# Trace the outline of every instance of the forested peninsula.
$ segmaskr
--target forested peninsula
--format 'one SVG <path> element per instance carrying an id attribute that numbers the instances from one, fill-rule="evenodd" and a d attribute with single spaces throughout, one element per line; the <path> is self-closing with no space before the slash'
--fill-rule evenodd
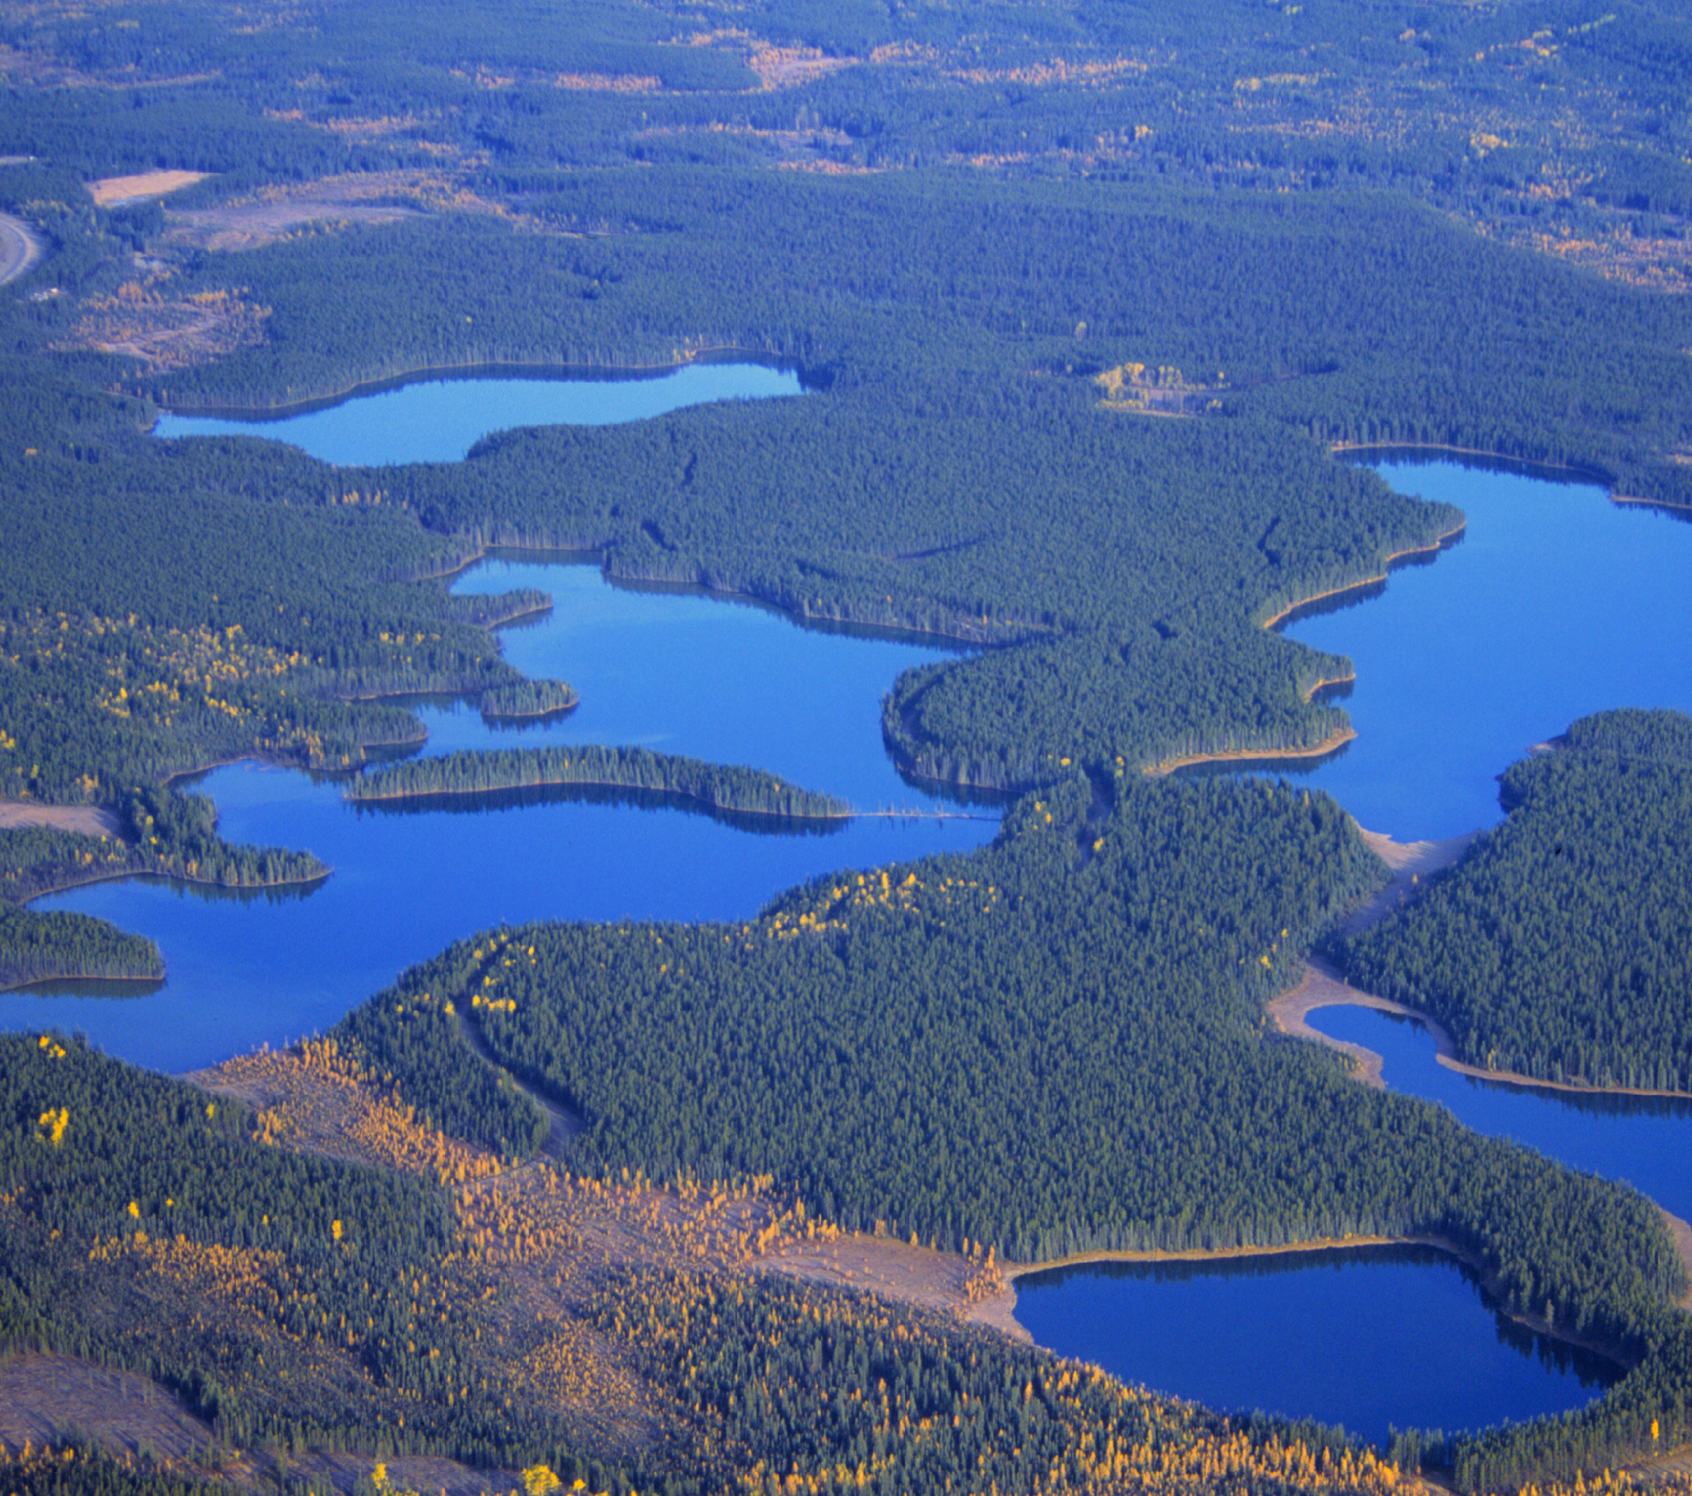
<path id="1" fill-rule="evenodd" d="M 484 718 L 494 724 L 540 722 L 565 715 L 579 704 L 577 694 L 566 682 L 547 680 L 523 680 L 491 689 L 483 694 L 479 708 Z"/>
<path id="2" fill-rule="evenodd" d="M 116 1444 L 6 1459 L 17 1490 L 388 1487 L 612 1491 L 1392 1492 L 1403 1474 L 1330 1432 L 1218 1417 L 1148 1396 L 908 1301 L 779 1275 L 780 1254 L 916 1237 L 969 1300 L 999 1257 L 1046 1258 L 1086 1246 L 1278 1244 L 1352 1232 L 1438 1236 L 1479 1261 L 1509 1307 L 1606 1343 L 1633 1369 L 1587 1410 L 1439 1444 L 1443 1474 L 1462 1490 L 1623 1488 L 1607 1472 L 1691 1443 L 1692 1341 L 1674 1246 L 1649 1201 L 1355 1084 L 1331 1059 L 1265 1033 L 1260 1006 L 1380 873 L 1336 804 L 1284 784 L 1147 778 L 1143 768 L 1183 758 L 1310 752 L 1349 729 L 1318 688 L 1352 669 L 1264 628 L 1298 602 L 1361 584 L 1463 521 L 1334 458 L 1334 446 L 1427 443 L 1573 467 L 1662 507 L 1692 504 L 1690 25 L 1668 5 L 1324 3 L 1029 0 L 1014 7 L 605 0 L 537 19 L 500 0 L 314 6 L 142 0 L 92 10 L 50 0 L 0 21 L 0 209 L 45 247 L 0 266 L 0 796 L 153 818 L 124 841 L 7 831 L 0 960 L 12 972 L 157 975 L 157 953 L 108 926 L 15 902 L 98 869 L 265 882 L 321 876 L 309 853 L 233 849 L 170 777 L 238 757 L 347 776 L 423 727 L 396 698 L 450 692 L 499 717 L 564 709 L 567 686 L 519 678 L 492 632 L 545 598 L 454 598 L 447 581 L 494 545 L 593 553 L 608 577 L 737 592 L 806 619 L 921 631 L 970 648 L 892 683 L 883 735 L 911 773 L 1016 796 L 990 849 L 816 880 L 738 924 L 442 929 L 443 953 L 372 996 L 325 1044 L 238 1061 L 196 1087 L 139 1073 L 56 1034 L 0 1042 L 0 1345 L 144 1376 L 181 1422 L 174 1464 Z M 277 410 L 435 368 L 659 370 L 729 349 L 799 367 L 804 399 L 707 406 L 620 426 L 504 430 L 455 463 L 334 467 L 258 435 L 157 441 L 160 409 Z M 1548 1073 L 1686 1075 L 1642 1016 L 1673 952 L 1568 990 L 1622 1015 L 1602 1044 L 1571 1042 L 1575 1006 L 1475 1035 Z M 1529 830 L 1598 794 L 1568 749 L 1512 772 Z M 1669 783 L 1631 747 L 1629 776 Z"/>

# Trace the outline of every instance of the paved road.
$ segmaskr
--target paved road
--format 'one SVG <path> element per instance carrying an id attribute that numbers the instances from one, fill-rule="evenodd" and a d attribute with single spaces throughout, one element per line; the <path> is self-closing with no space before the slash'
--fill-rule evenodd
<path id="1" fill-rule="evenodd" d="M 25 273 L 41 258 L 42 246 L 26 225 L 14 218 L 0 213 L 0 286 L 8 283 Z"/>

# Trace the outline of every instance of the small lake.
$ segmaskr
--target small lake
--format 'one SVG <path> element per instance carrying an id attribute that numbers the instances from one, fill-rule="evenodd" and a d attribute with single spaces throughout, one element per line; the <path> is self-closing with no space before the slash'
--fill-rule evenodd
<path id="1" fill-rule="evenodd" d="M 1621 1374 L 1619 1366 L 1529 1331 L 1485 1306 L 1473 1272 L 1431 1247 L 1388 1247 L 1246 1258 L 1214 1263 L 1100 1264 L 1033 1274 L 1017 1279 L 1016 1317 L 1039 1343 L 1098 1364 L 1115 1375 L 1231 1412 L 1263 1411 L 1333 1423 L 1384 1447 L 1393 1427 L 1457 1430 L 1504 1419 L 1521 1419 L 1584 1405 Z"/>
<path id="2" fill-rule="evenodd" d="M 1379 594 L 1286 626 L 1288 637 L 1353 658 L 1358 682 L 1342 703 L 1360 736 L 1338 755 L 1298 779 L 1329 791 L 1364 827 L 1402 840 L 1437 839 L 1496 824 L 1501 817 L 1495 777 L 1532 745 L 1554 736 L 1578 717 L 1615 706 L 1692 709 L 1692 678 L 1687 644 L 1692 632 L 1692 522 L 1641 506 L 1612 504 L 1602 489 L 1443 462 L 1402 462 L 1378 466 L 1393 488 L 1458 505 L 1469 517 L 1465 535 L 1430 563 L 1399 566 Z"/>
<path id="3" fill-rule="evenodd" d="M 648 418 L 688 406 L 729 399 L 768 398 L 802 393 L 797 372 L 760 364 L 707 362 L 689 365 L 657 377 L 614 379 L 546 374 L 426 378 L 360 393 L 333 404 L 269 416 L 161 415 L 152 434 L 165 439 L 199 436 L 255 435 L 289 443 L 328 463 L 342 466 L 461 461 L 485 435 L 518 427 L 556 424 L 603 425 Z"/>
<path id="4" fill-rule="evenodd" d="M 1510 763 L 1587 713 L 1618 706 L 1692 708 L 1686 641 L 1692 636 L 1692 524 L 1658 511 L 1611 503 L 1602 489 L 1449 462 L 1392 461 L 1377 468 L 1394 488 L 1457 504 L 1469 517 L 1464 537 L 1427 562 L 1396 567 L 1384 587 L 1288 624 L 1287 636 L 1352 658 L 1359 679 L 1344 704 L 1360 736 L 1343 751 L 1295 779 L 1328 790 L 1363 826 L 1406 840 L 1452 836 L 1501 821 L 1497 777 Z M 1019 1279 L 1017 1317 L 1041 1345 L 1094 1361 L 1121 1377 L 1222 1408 L 1270 1408 L 1384 1438 L 1387 1424 L 1462 1429 L 1582 1405 L 1597 1394 L 1605 1364 L 1568 1353 L 1487 1310 L 1472 1279 L 1449 1258 L 1406 1260 L 1350 1252 L 1158 1267 L 1089 1267 Z M 1314 1028 L 1384 1053 L 1388 1085 L 1445 1105 L 1476 1131 L 1513 1138 L 1579 1168 L 1632 1183 L 1677 1215 L 1692 1217 L 1692 1105 L 1627 1098 L 1584 1099 L 1469 1080 L 1436 1065 L 1434 1043 L 1419 1026 L 1365 1009 L 1331 1008 L 1310 1015 Z"/>

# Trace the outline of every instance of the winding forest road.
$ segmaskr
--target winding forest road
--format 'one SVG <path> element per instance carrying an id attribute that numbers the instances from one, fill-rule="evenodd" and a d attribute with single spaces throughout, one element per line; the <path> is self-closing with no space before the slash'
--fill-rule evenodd
<path id="1" fill-rule="evenodd" d="M 0 214 L 0 285 L 4 285 L 21 276 L 39 262 L 45 252 L 45 247 L 25 223 L 8 215 Z"/>

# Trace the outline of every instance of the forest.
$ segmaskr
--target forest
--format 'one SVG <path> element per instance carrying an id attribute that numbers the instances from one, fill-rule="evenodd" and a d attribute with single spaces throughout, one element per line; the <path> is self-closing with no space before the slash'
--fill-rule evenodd
<path id="1" fill-rule="evenodd" d="M 0 966 L 9 981 L 59 973 L 158 977 L 160 953 L 103 923 L 21 904 L 85 877 L 141 873 L 251 886 L 321 877 L 308 851 L 227 846 L 207 805 L 165 781 L 234 757 L 347 776 L 423 740 L 404 696 L 463 694 L 497 722 L 566 710 L 569 686 L 519 678 L 493 632 L 547 599 L 451 597 L 448 581 L 494 545 L 593 551 L 608 576 L 743 593 L 808 620 L 894 627 L 969 647 L 893 684 L 882 730 L 906 773 L 1020 795 L 985 852 L 821 879 L 736 926 L 543 926 L 460 939 L 346 1019 L 333 1041 L 456 1169 L 467 1139 L 516 1165 L 547 1133 L 519 1082 L 582 1118 L 572 1178 L 766 1179 L 838 1225 L 1035 1258 L 1093 1245 L 1280 1243 L 1352 1230 L 1434 1233 L 1476 1258 L 1504 1303 L 1613 1343 L 1635 1369 L 1588 1411 L 1459 1440 L 1445 1454 L 1465 1491 L 1603 1470 L 1687 1428 L 1692 1362 L 1673 1249 L 1648 1202 L 1462 1128 L 1262 1032 L 1259 1006 L 1379 873 L 1338 806 L 1283 785 L 1148 781 L 1139 770 L 1180 758 L 1320 749 L 1348 727 L 1319 689 L 1351 669 L 1265 628 L 1302 599 L 1363 583 L 1459 531 L 1458 511 L 1400 496 L 1332 449 L 1392 442 L 1462 447 L 1570 469 L 1650 503 L 1692 505 L 1691 21 L 1656 0 L 1403 6 L 1375 0 L 884 5 L 865 0 L 586 0 L 546 19 L 508 4 L 45 3 L 0 15 L 0 206 L 45 243 L 43 261 L 0 291 L 0 796 L 108 812 L 122 837 L 0 832 Z M 565 1414 L 554 1392 L 590 1361 L 515 1332 L 514 1290 L 471 1231 L 462 1181 L 287 1152 L 264 1116 L 37 1035 L 2 1043 L 1 1335 L 155 1375 L 237 1444 L 430 1452 L 617 1489 L 879 1489 L 1388 1490 L 1396 1476 L 1354 1449 L 1164 1405 L 988 1336 L 819 1292 L 635 1267 L 572 1310 L 570 1345 L 619 1343 L 617 1406 L 658 1387 L 662 1433 L 638 1448 Z M 1483 1055 L 1543 1074 L 1686 1086 L 1687 1054 L 1651 1006 L 1677 979 L 1675 880 L 1649 880 L 1670 933 L 1609 962 L 1616 904 L 1648 880 L 1613 838 L 1642 825 L 1685 865 L 1669 722 L 1577 723 L 1560 750 L 1510 770 L 1511 820 L 1376 956 Z M 805 398 L 694 409 L 623 427 L 518 429 L 489 436 L 461 463 L 337 469 L 260 436 L 154 440 L 160 409 L 275 411 L 435 369 L 652 370 L 724 355 L 797 365 Z M 1462 920 L 1571 957 L 1530 1010 L 1430 994 Z M 611 751 L 616 773 L 662 793 L 741 794 L 762 772 Z M 129 1489 L 152 1478 L 73 1458 L 6 1466 L 17 1489 Z M 408 763 L 352 781 L 454 788 L 534 762 Z M 207 174 L 168 196 L 95 187 L 156 169 Z M 1534 901 L 1500 894 L 1513 857 L 1535 859 Z"/>
<path id="2" fill-rule="evenodd" d="M 545 925 L 503 930 L 457 944 L 344 1021 L 338 1040 L 446 1132 L 510 1150 L 531 1122 L 500 1104 L 495 1073 L 455 1040 L 463 1023 L 510 1073 L 584 1119 L 571 1156 L 607 1172 L 636 1168 L 655 1178 L 770 1176 L 791 1182 L 811 1211 L 844 1227 L 960 1248 L 969 1237 L 1016 1261 L 1040 1260 L 1085 1250 L 1257 1246 L 1352 1234 L 1434 1234 L 1474 1254 L 1506 1304 L 1620 1347 L 1641 1366 L 1583 1417 L 1533 1429 L 1512 1445 L 1458 1441 L 1453 1464 L 1466 1489 L 1495 1487 L 1538 1471 L 1617 1463 L 1656 1419 L 1681 1430 L 1677 1386 L 1692 1352 L 1692 1328 L 1663 1302 L 1682 1276 L 1657 1212 L 1629 1190 L 1572 1174 L 1518 1148 L 1467 1134 L 1441 1109 L 1359 1087 L 1319 1051 L 1263 1041 L 1259 1001 L 1283 986 L 1316 933 L 1379 876 L 1352 823 L 1326 798 L 1253 781 L 1154 779 L 1123 772 L 1101 808 L 1084 778 L 1017 803 L 992 849 L 807 885 L 745 925 Z"/>
<path id="3" fill-rule="evenodd" d="M 1462 1060 L 1482 1068 L 1513 1071 L 1557 1082 L 1680 1092 L 1692 1091 L 1692 966 L 1684 936 L 1692 918 L 1692 720 L 1681 713 L 1617 711 L 1580 719 L 1547 750 L 1511 764 L 1501 778 L 1509 819 L 1395 918 L 1349 942 L 1335 943 L 1334 953 L 1352 984 L 1431 1014 L 1450 1032 Z"/>

